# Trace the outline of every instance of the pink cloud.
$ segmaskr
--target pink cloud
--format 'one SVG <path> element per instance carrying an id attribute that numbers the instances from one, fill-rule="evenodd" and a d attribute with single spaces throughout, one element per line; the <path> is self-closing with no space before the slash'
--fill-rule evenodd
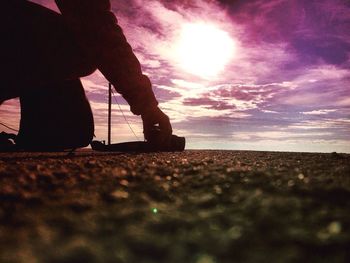
<path id="1" fill-rule="evenodd" d="M 342 145 L 349 145 L 350 138 L 346 134 L 350 128 L 346 120 L 349 115 L 349 83 L 350 39 L 347 28 L 350 17 L 349 7 L 341 0 L 301 1 L 288 1 L 282 0 L 228 1 L 182 0 L 172 1 L 112 0 L 112 7 L 128 39 L 142 64 L 144 72 L 150 76 L 162 108 L 172 119 L 175 130 L 181 132 L 190 138 L 189 143 L 193 146 L 209 145 L 213 147 L 246 147 L 250 149 L 277 149 L 281 143 L 285 149 L 333 149 L 332 143 L 340 149 L 345 149 Z M 174 49 L 183 24 L 200 21 L 212 23 L 224 30 L 235 40 L 236 54 L 222 73 L 215 78 L 204 80 L 180 69 Z M 97 135 L 101 138 L 105 138 L 106 130 L 106 106 L 107 82 L 98 71 L 82 80 L 93 109 L 95 118 Z M 0 107 L 1 120 L 18 127 L 19 113 L 18 102 L 10 101 Z M 113 110 L 115 140 L 134 140 L 115 106 Z M 142 138 L 141 118 L 131 115 L 125 102 L 120 100 L 121 107 Z M 47 7 L 57 10 L 54 0 L 35 0 Z M 252 144 L 248 144 L 254 134 L 260 134 Z M 287 140 L 294 132 L 295 138 Z M 313 137 L 315 144 L 308 143 Z M 291 129 L 289 134 L 285 129 Z"/>
<path id="2" fill-rule="evenodd" d="M 1 115 L 0 122 L 1 122 L 8 126 L 17 130 L 19 129 L 20 111 L 19 104 L 19 100 L 17 99 L 13 99 L 11 100 L 5 101 L 4 103 L 0 105 L 0 117 Z M 13 133 L 14 131 L 5 127 L 6 126 L 0 126 L 0 131 L 3 131 Z"/>

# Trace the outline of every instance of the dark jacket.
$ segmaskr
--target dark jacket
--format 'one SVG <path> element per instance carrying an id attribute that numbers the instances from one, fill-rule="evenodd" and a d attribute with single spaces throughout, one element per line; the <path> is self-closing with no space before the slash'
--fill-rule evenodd
<path id="1" fill-rule="evenodd" d="M 116 89 L 126 100 L 129 104 L 133 113 L 139 115 L 149 108 L 156 107 L 158 103 L 154 95 L 150 81 L 148 77 L 142 74 L 140 63 L 134 54 L 123 33 L 114 14 L 111 11 L 110 0 L 55 0 L 57 5 L 66 21 L 76 35 L 80 45 L 89 55 L 91 60 L 96 63 L 97 67 L 107 79 L 114 85 Z"/>

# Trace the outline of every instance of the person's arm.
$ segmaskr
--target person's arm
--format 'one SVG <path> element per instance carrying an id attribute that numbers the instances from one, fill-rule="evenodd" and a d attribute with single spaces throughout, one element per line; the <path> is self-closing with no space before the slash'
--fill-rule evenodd
<path id="1" fill-rule="evenodd" d="M 137 115 L 142 115 L 145 111 L 149 111 L 157 107 L 158 103 L 152 90 L 152 86 L 148 77 L 142 74 L 140 63 L 134 54 L 124 35 L 122 30 L 118 24 L 116 18 L 110 9 L 110 4 L 109 0 L 55 0 L 63 16 L 74 31 L 80 43 L 105 77 L 114 85 L 116 89 L 126 100 L 129 104 L 133 113 Z"/>
<path id="2" fill-rule="evenodd" d="M 137 115 L 141 115 L 143 122 L 145 137 L 148 140 L 150 131 L 155 125 L 159 125 L 165 141 L 171 136 L 172 130 L 168 116 L 163 113 L 158 107 L 158 103 L 153 92 L 151 83 L 148 77 L 142 74 L 140 63 L 134 54 L 121 29 L 116 18 L 112 12 L 109 0 L 56 0 L 59 9 L 69 25 L 71 26 L 82 46 L 90 56 L 104 76 L 114 85 L 116 89 L 126 100 L 129 104 L 132 112 Z"/>

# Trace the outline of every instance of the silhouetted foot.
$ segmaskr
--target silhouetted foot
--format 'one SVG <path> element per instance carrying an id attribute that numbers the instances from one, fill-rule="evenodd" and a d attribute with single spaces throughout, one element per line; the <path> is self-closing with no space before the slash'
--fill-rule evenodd
<path id="1" fill-rule="evenodd" d="M 9 152 L 16 151 L 17 149 L 17 147 L 15 143 L 16 136 L 15 134 L 11 134 L 3 132 L 1 132 L 0 135 L 0 152 Z"/>

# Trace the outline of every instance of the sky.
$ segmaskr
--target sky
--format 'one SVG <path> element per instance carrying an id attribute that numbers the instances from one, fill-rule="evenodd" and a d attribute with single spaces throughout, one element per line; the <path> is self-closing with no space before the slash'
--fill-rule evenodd
<path id="1" fill-rule="evenodd" d="M 350 152 L 350 0 L 344 0 L 185 0 L 112 0 L 112 9 L 142 66 L 143 72 L 150 77 L 161 109 L 170 117 L 175 134 L 186 137 L 188 149 L 216 149 L 315 152 Z M 107 138 L 107 80 L 98 71 L 81 79 L 94 113 L 96 138 L 102 140 Z M 131 115 L 128 105 L 120 96 L 116 96 L 112 116 L 112 141 L 117 142 L 143 139 L 141 118 Z M 18 100 L 6 101 L 0 108 L 1 121 L 18 129 L 19 116 Z M 54 0 L 37 0 L 36 2 L 57 11 Z M 131 131 L 129 124 L 136 135 Z"/>

